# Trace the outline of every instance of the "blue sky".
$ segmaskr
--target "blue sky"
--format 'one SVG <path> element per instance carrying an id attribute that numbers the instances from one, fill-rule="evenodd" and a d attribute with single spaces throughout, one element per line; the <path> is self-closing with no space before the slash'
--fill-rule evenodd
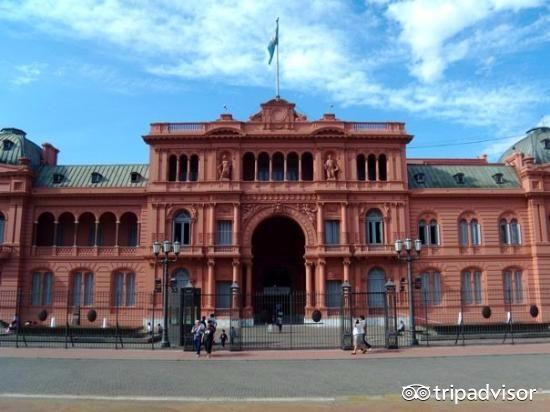
<path id="1" fill-rule="evenodd" d="M 356 121 L 404 120 L 410 133 L 416 135 L 407 153 L 412 157 L 474 157 L 486 152 L 493 160 L 527 129 L 541 124 L 550 125 L 550 0 L 382 0 L 348 1 L 219 0 L 180 1 L 112 0 L 0 0 L 0 127 L 19 127 L 38 143 L 47 141 L 61 149 L 60 163 L 127 163 L 148 162 L 148 149 L 141 139 L 150 122 L 214 120 L 226 105 L 236 118 L 244 120 L 257 111 L 260 103 L 274 97 L 274 66 L 267 66 L 267 45 L 273 33 L 275 16 L 280 18 L 281 96 L 296 103 L 299 110 L 313 120 L 332 109 L 340 119 Z"/>

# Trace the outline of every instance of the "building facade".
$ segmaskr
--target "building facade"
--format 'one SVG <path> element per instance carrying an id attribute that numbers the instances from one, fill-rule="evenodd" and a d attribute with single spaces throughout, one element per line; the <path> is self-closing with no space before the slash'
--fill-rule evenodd
<path id="1" fill-rule="evenodd" d="M 349 281 L 355 292 L 382 292 L 388 278 L 406 290 L 406 266 L 396 258 L 393 243 L 398 239 L 421 239 L 423 246 L 420 259 L 414 261 L 413 272 L 431 303 L 445 308 L 447 291 L 461 290 L 466 304 L 476 307 L 487 303 L 488 291 L 512 290 L 513 300 L 537 302 L 541 321 L 549 316 L 538 292 L 550 286 L 550 166 L 550 128 L 535 128 L 503 156 L 499 163 L 489 163 L 485 157 L 469 159 L 406 159 L 406 146 L 412 140 L 403 123 L 344 122 L 329 113 L 312 122 L 295 110 L 294 104 L 278 99 L 263 103 L 259 112 L 242 122 L 225 113 L 216 121 L 196 123 L 154 123 L 142 140 L 151 147 L 149 164 L 117 165 L 57 165 L 58 150 L 47 143 L 39 147 L 17 129 L 2 129 L 0 136 L 0 292 L 21 290 L 30 295 L 29 312 L 52 307 L 55 292 L 69 293 L 74 304 L 91 307 L 99 294 L 108 295 L 113 305 L 133 306 L 132 294 L 152 291 L 163 273 L 150 248 L 155 241 L 178 240 L 182 246 L 178 259 L 169 266 L 170 277 L 181 287 L 189 281 L 207 296 L 202 302 L 203 312 L 224 311 L 229 303 L 224 297 L 234 281 L 242 288 L 244 314 L 255 312 L 253 293 L 304 293 L 304 308 L 298 309 L 306 316 L 316 309 L 327 315 L 336 304 L 329 296 L 340 289 L 343 281 Z"/>

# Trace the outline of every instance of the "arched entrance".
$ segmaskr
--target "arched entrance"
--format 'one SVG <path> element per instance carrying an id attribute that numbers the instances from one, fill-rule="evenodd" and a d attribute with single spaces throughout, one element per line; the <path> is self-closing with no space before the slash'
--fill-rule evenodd
<path id="1" fill-rule="evenodd" d="M 255 316 L 266 317 L 265 321 L 269 321 L 281 311 L 285 319 L 303 317 L 305 302 L 305 268 L 304 264 L 305 242 L 305 237 L 300 225 L 290 218 L 285 216 L 274 216 L 266 219 L 259 224 L 254 231 L 252 238 L 253 272 L 253 293 L 254 297 L 252 300 Z"/>

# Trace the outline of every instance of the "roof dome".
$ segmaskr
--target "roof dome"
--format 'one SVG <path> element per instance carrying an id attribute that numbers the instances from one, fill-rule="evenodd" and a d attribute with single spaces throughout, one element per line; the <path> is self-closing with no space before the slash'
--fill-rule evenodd
<path id="1" fill-rule="evenodd" d="M 505 159 L 516 152 L 522 153 L 526 156 L 533 156 L 535 164 L 539 164 L 550 163 L 550 127 L 543 126 L 545 127 L 539 127 L 533 128 L 527 131 L 525 136 L 513 145 L 503 153 L 498 162 L 504 162 Z"/>
<path id="2" fill-rule="evenodd" d="M 24 131 L 14 128 L 4 128 L 0 130 L 0 163 L 17 165 L 21 157 L 25 157 L 29 159 L 32 167 L 40 166 L 42 158 L 42 149 L 33 142 L 27 139 Z"/>

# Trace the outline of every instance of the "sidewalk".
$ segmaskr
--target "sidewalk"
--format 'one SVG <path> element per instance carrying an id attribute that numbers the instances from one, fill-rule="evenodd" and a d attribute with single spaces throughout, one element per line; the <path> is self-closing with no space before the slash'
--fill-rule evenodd
<path id="1" fill-rule="evenodd" d="M 297 350 L 232 352 L 226 351 L 214 352 L 211 359 L 216 361 L 247 360 L 252 361 L 299 360 L 340 360 L 363 359 L 408 358 L 450 357 L 467 356 L 542 354 L 550 354 L 550 343 L 534 343 L 532 344 L 477 345 L 463 346 L 402 348 L 397 350 L 378 349 L 363 355 L 352 356 L 350 351 L 334 350 Z M 63 359 L 96 359 L 119 360 L 150 360 L 183 361 L 198 360 L 193 353 L 172 349 L 168 350 L 100 349 L 90 349 L 78 348 L 74 349 L 52 348 L 24 348 L 0 347 L 0 358 L 40 358 Z"/>

